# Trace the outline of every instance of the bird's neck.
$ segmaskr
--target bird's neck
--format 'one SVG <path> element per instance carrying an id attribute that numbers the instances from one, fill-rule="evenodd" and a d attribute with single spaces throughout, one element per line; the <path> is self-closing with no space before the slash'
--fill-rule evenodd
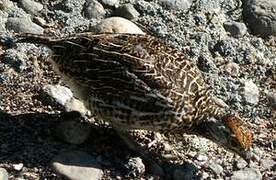
<path id="1" fill-rule="evenodd" d="M 231 113 L 230 110 L 227 105 L 211 95 L 211 91 L 210 93 L 209 89 L 198 94 L 197 107 L 196 119 L 198 119 L 198 122 L 207 121 L 208 121 L 210 117 L 213 117 L 218 120 L 222 120 L 223 118 Z"/>

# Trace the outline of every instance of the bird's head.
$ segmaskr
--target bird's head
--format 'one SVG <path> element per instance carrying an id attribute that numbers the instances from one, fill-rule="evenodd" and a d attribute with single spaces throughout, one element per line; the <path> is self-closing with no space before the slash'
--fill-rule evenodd
<path id="1" fill-rule="evenodd" d="M 222 146 L 226 149 L 238 154 L 239 155 L 247 161 L 249 161 L 251 157 L 250 148 L 252 144 L 252 134 L 248 127 L 238 116 L 234 115 L 228 115 L 224 117 L 223 116 L 222 121 L 206 121 L 196 125 L 197 133 L 202 136 L 205 137 Z"/>

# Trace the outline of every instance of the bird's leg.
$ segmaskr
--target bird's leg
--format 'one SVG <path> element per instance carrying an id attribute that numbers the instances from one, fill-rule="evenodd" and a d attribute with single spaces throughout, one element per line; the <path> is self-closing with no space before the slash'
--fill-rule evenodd
<path id="1" fill-rule="evenodd" d="M 148 151 L 147 151 L 138 144 L 129 133 L 129 132 L 122 130 L 119 128 L 114 127 L 117 133 L 120 137 L 126 144 L 129 148 L 140 156 L 141 156 L 144 161 L 150 166 L 149 171 L 151 171 L 151 173 L 162 172 L 163 172 L 162 167 L 156 162 L 152 159 Z M 153 175 L 163 176 L 164 174 L 160 173 L 162 174 L 155 174 Z"/>

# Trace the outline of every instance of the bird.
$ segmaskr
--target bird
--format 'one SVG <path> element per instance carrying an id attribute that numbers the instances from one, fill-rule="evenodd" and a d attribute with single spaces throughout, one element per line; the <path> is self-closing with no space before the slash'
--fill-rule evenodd
<path id="1" fill-rule="evenodd" d="M 110 123 L 119 133 L 131 130 L 147 130 L 156 132 L 178 134 L 195 134 L 206 138 L 237 154 L 246 159 L 250 151 L 252 144 L 253 135 L 249 127 L 242 118 L 228 106 L 223 105 L 212 93 L 201 72 L 195 64 L 186 57 L 185 53 L 160 39 L 151 35 L 144 34 L 108 33 L 97 34 L 90 32 L 86 32 L 64 37 L 58 37 L 46 35 L 28 34 L 16 34 L 16 43 L 30 43 L 41 44 L 51 49 L 50 60 L 56 72 L 61 75 L 62 79 L 70 88 L 75 96 L 80 99 L 91 112 L 96 117 Z"/>

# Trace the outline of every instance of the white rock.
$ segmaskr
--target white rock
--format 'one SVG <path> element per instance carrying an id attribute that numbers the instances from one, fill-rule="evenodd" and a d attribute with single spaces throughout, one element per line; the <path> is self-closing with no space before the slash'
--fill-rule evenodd
<path id="1" fill-rule="evenodd" d="M 66 102 L 70 100 L 73 96 L 73 95 L 72 91 L 68 88 L 60 85 L 47 85 L 43 87 L 44 92 L 45 92 L 50 96 L 58 103 L 63 106 L 64 106 Z"/>
<path id="2" fill-rule="evenodd" d="M 243 96 L 246 102 L 251 104 L 256 105 L 258 103 L 259 99 L 259 92 L 258 88 L 255 83 L 251 80 L 246 80 L 244 83 Z"/>
<path id="3" fill-rule="evenodd" d="M 139 27 L 132 22 L 124 18 L 118 17 L 111 17 L 106 19 L 105 19 L 100 23 L 93 27 L 92 26 L 92 31 L 94 31 L 98 33 L 121 33 L 140 34 L 145 34 Z"/>
<path id="4" fill-rule="evenodd" d="M 80 114 L 84 116 L 85 115 L 89 115 L 90 113 L 90 111 L 86 109 L 86 108 L 82 101 L 79 100 L 73 97 L 72 98 L 67 101 L 66 101 L 64 106 L 66 111 L 68 112 L 75 111 L 79 112 Z"/>
<path id="5" fill-rule="evenodd" d="M 24 164 L 22 163 L 18 163 L 20 164 L 13 164 L 13 166 L 14 170 L 19 171 L 21 171 L 24 166 Z"/>
<path id="6" fill-rule="evenodd" d="M 119 0 L 102 0 L 102 3 L 109 6 L 113 6 L 118 7 L 119 3 Z"/>
<path id="7" fill-rule="evenodd" d="M 3 168 L 0 168 L 0 180 L 8 180 L 9 174 L 8 176 L 8 172 Z"/>

